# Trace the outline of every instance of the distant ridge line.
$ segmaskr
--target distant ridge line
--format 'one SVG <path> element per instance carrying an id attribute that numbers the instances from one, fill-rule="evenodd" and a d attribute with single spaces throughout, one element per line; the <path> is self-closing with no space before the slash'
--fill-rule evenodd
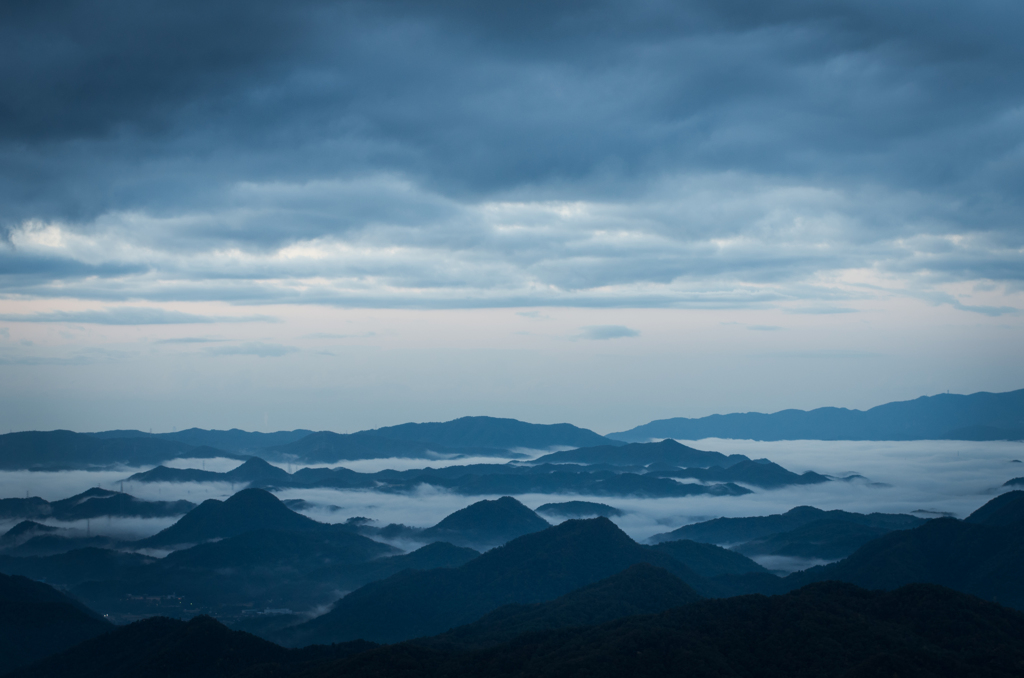
<path id="1" fill-rule="evenodd" d="M 979 392 L 970 395 L 942 394 L 880 405 L 865 411 L 831 407 L 824 407 L 808 411 L 791 409 L 770 414 L 748 413 L 718 414 L 700 418 L 673 418 L 653 421 L 626 431 L 607 434 L 607 438 L 624 442 L 643 442 L 656 439 L 700 440 L 707 438 L 746 439 L 763 441 L 798 440 L 850 441 L 955 440 L 987 441 L 1004 440 L 1024 440 L 1024 389 L 1002 393 Z"/>

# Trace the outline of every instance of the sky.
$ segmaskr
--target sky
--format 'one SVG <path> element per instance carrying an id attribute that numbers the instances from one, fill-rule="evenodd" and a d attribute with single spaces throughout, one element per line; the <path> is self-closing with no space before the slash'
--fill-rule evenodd
<path id="1" fill-rule="evenodd" d="M 484 414 L 548 423 L 568 421 L 606 434 L 664 417 L 831 406 L 860 408 L 942 392 L 1006 391 L 1024 388 L 1024 101 L 1024 6 L 1016 2 L 747 1 L 633 2 L 224 2 L 7 2 L 0 10 L 0 430 L 137 428 L 358 429 Z"/>

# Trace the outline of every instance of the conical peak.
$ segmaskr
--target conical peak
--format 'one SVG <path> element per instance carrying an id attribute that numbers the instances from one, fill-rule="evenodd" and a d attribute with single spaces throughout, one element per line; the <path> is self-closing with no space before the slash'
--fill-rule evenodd
<path id="1" fill-rule="evenodd" d="M 225 505 L 276 506 L 280 506 L 286 508 L 280 500 L 273 494 L 265 490 L 257 488 L 247 488 L 236 493 L 224 501 Z"/>

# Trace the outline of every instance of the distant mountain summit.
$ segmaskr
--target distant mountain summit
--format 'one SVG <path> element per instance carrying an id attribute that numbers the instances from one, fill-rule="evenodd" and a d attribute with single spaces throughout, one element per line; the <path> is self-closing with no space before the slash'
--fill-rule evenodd
<path id="1" fill-rule="evenodd" d="M 602 503 L 582 501 L 569 501 L 565 502 L 547 503 L 537 508 L 536 512 L 540 514 L 546 514 L 555 518 L 568 519 L 599 517 L 609 518 L 623 516 L 625 512 L 617 508 Z"/>
<path id="2" fill-rule="evenodd" d="M 545 455 L 533 460 L 534 464 L 550 463 L 603 464 L 627 466 L 632 465 L 646 466 L 652 464 L 662 464 L 672 467 L 694 467 L 703 468 L 714 466 L 726 468 L 744 461 L 750 461 L 748 457 L 739 454 L 725 455 L 717 452 L 700 450 L 684 445 L 673 440 L 664 440 L 656 443 L 635 443 L 624 445 L 603 445 L 556 452 Z"/>
<path id="3" fill-rule="evenodd" d="M 241 491 L 224 501 L 209 499 L 186 514 L 174 524 L 153 536 L 135 543 L 139 547 L 162 547 L 183 544 L 194 544 L 213 539 L 221 539 L 260 529 L 291 531 L 305 531 L 323 529 L 327 526 L 291 510 L 272 494 L 262 489 L 249 488 Z"/>
<path id="4" fill-rule="evenodd" d="M 0 435 L 0 469 L 61 470 L 100 467 L 118 465 L 140 465 L 156 463 L 184 455 L 191 447 L 180 442 L 155 438 L 123 438 L 101 439 L 91 435 L 62 430 L 49 431 L 32 431 L 16 432 Z"/>
<path id="5" fill-rule="evenodd" d="M 451 448 L 476 447 L 508 449 L 522 448 L 545 449 L 556 446 L 583 447 L 609 444 L 608 439 L 591 431 L 567 423 L 547 425 L 528 423 L 513 419 L 478 416 L 468 416 L 446 422 L 434 423 L 410 423 L 364 431 L 360 433 L 392 439 L 440 445 Z"/>
<path id="6" fill-rule="evenodd" d="M 438 456 L 483 456 L 516 457 L 515 449 L 524 448 L 545 450 L 554 447 L 576 447 L 598 445 L 619 444 L 591 431 L 566 424 L 544 425 L 490 417 L 465 417 L 448 422 L 412 423 L 345 434 L 323 431 L 311 434 L 288 444 L 270 448 L 269 452 L 289 458 L 328 463 L 339 461 L 389 457 L 404 458 L 428 458 Z"/>
<path id="7" fill-rule="evenodd" d="M 524 535 L 547 529 L 551 525 L 530 509 L 512 497 L 507 496 L 494 500 L 485 500 L 477 502 L 448 516 L 436 525 L 421 532 L 417 538 L 421 540 L 442 541 L 461 546 L 495 546 Z"/>
<path id="8" fill-rule="evenodd" d="M 828 407 L 807 411 L 792 409 L 769 414 L 755 413 L 716 415 L 695 419 L 679 418 L 659 420 L 622 432 L 608 434 L 607 438 L 627 442 L 642 442 L 658 439 L 700 440 L 706 438 L 750 439 L 768 441 L 805 439 L 816 440 L 913 440 L 936 439 L 967 440 L 1024 440 L 1024 389 L 998 394 L 981 392 L 970 395 L 943 394 L 881 405 L 865 411 Z"/>
<path id="9" fill-rule="evenodd" d="M 198 448 L 204 447 L 213 448 L 221 452 L 243 453 L 259 451 L 270 447 L 284 445 L 301 439 L 314 431 L 301 429 L 268 433 L 244 431 L 236 428 L 228 430 L 209 430 L 197 428 L 191 428 L 182 431 L 159 433 L 148 433 L 137 430 L 113 430 L 84 434 L 101 439 L 125 439 L 148 438 L 172 441 Z"/>

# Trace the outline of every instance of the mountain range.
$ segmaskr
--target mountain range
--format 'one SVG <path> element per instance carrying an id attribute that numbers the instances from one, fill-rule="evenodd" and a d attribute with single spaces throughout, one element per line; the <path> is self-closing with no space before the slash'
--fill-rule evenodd
<path id="1" fill-rule="evenodd" d="M 290 473 L 257 457 L 251 458 L 232 471 L 220 473 L 195 469 L 180 469 L 161 466 L 127 477 L 128 482 L 215 482 L 242 483 L 265 488 L 302 488 L 371 489 L 378 492 L 413 493 L 423 484 L 464 495 L 507 495 L 569 493 L 596 496 L 618 496 L 675 497 L 706 494 L 719 496 L 748 494 L 752 491 L 736 483 L 766 487 L 823 482 L 830 478 L 810 472 L 799 476 L 765 460 L 740 462 L 730 468 L 682 469 L 668 464 L 646 467 L 641 463 L 650 456 L 664 456 L 659 454 L 645 455 L 646 448 L 682 447 L 673 440 L 611 448 L 624 451 L 616 464 L 540 463 L 471 464 L 397 471 L 389 469 L 372 473 L 361 473 L 345 468 L 302 468 Z M 701 482 L 677 482 L 674 478 L 698 478 Z M 631 453 L 638 459 L 629 465 Z M 584 452 L 592 448 L 581 448 L 575 452 Z"/>
<path id="2" fill-rule="evenodd" d="M 49 502 L 37 497 L 0 499 L 0 519 L 23 518 L 36 520 L 50 518 L 60 521 L 72 521 L 107 516 L 161 517 L 181 515 L 194 508 L 195 504 L 186 500 L 166 501 L 150 501 L 142 500 L 125 493 L 95 487 L 65 499 Z"/>
<path id="3" fill-rule="evenodd" d="M 206 458 L 218 457 L 241 458 L 256 456 L 284 463 L 335 463 L 340 461 L 382 458 L 421 458 L 485 456 L 508 458 L 528 458 L 522 451 L 567 448 L 541 457 L 539 463 L 621 464 L 626 455 L 613 453 L 618 445 L 668 439 L 697 440 L 711 437 L 762 440 L 912 440 L 935 439 L 974 440 L 1024 440 L 1024 389 L 1005 393 L 943 394 L 884 404 L 865 411 L 828 407 L 809 411 L 785 410 L 771 414 L 751 413 L 718 414 L 696 419 L 676 418 L 659 420 L 606 436 L 568 424 L 541 425 L 494 417 L 464 417 L 446 422 L 410 423 L 347 434 L 300 429 L 270 433 L 195 429 L 156 434 L 133 430 L 116 430 L 91 433 L 27 431 L 0 435 L 0 470 L 28 469 L 45 470 L 156 465 L 177 457 Z M 678 449 L 660 461 L 679 467 L 728 467 L 742 460 L 731 454 L 709 459 Z M 586 455 L 571 453 L 578 448 L 590 448 Z M 659 460 L 653 459 L 634 462 L 646 466 Z"/>
<path id="4" fill-rule="evenodd" d="M 980 392 L 970 395 L 942 394 L 880 405 L 865 411 L 828 407 L 807 411 L 792 409 L 769 414 L 755 413 L 718 414 L 694 419 L 680 417 L 653 421 L 626 431 L 607 434 L 608 438 L 624 442 L 644 442 L 656 439 L 698 440 L 708 438 L 750 439 L 768 441 L 808 439 L 819 440 L 914 440 L 937 439 L 968 440 L 1024 440 L 1024 389 L 1003 393 Z"/>
<path id="5" fill-rule="evenodd" d="M 916 584 L 890 592 L 870 592 L 852 585 L 831 582 L 815 584 L 779 597 L 745 596 L 722 600 L 694 600 L 695 594 L 671 574 L 650 566 L 638 565 L 547 603 L 503 607 L 472 623 L 436 636 L 383 647 L 362 641 L 289 650 L 200 616 L 187 622 L 163 618 L 147 619 L 109 632 L 12 674 L 17 678 L 130 678 L 141 676 L 220 678 L 242 676 L 375 678 L 379 676 L 430 678 L 514 676 L 662 676 L 675 674 L 705 678 L 722 676 L 867 678 L 877 676 L 912 676 L 1001 678 L 1019 675 L 1024 664 L 1024 614 L 937 586 Z"/>
<path id="6" fill-rule="evenodd" d="M 711 544 L 728 544 L 732 550 L 751 557 L 771 555 L 831 561 L 846 557 L 868 542 L 889 532 L 910 529 L 924 525 L 925 519 L 905 514 L 862 514 L 836 510 L 824 511 L 810 506 L 800 506 L 781 514 L 757 517 L 733 518 L 721 518 L 690 524 L 669 532 L 654 535 L 649 539 L 653 543 L 682 539 Z"/>
<path id="7" fill-rule="evenodd" d="M 220 603 L 232 623 L 293 646 L 341 642 L 296 653 L 197 616 L 192 622 L 145 620 L 101 635 L 31 667 L 22 675 L 151 675 L 156 666 L 175 666 L 165 675 L 532 675 L 538 671 L 652 675 L 682 662 L 693 675 L 965 675 L 1018 675 L 1024 616 L 1002 605 L 1024 609 L 1024 491 L 1009 491 L 994 498 L 964 520 L 822 511 L 805 506 L 775 516 L 707 521 L 682 532 L 696 538 L 769 540 L 821 522 L 887 529 L 838 562 L 779 578 L 735 551 L 683 538 L 640 546 L 605 518 L 569 521 L 522 535 L 483 554 L 439 541 L 407 555 L 356 533 L 356 524 L 325 525 L 296 515 L 269 493 L 250 488 L 223 502 L 205 502 L 181 519 L 170 536 L 211 539 L 161 558 L 89 548 L 43 558 L 0 559 L 0 570 L 16 561 L 71 581 L 72 592 L 104 610 L 134 602 L 137 612 L 171 611 L 186 618 L 204 610 L 195 594 Z M 535 515 L 512 498 L 477 503 L 440 521 L 445 531 L 541 527 Z M 312 604 L 345 584 L 356 588 L 310 622 L 287 610 L 255 611 L 287 596 Z M 0 610 L 6 581 L 27 582 L 45 603 L 60 602 L 97 621 L 95 613 L 44 585 L 9 577 L 0 580 Z M 358 639 L 401 644 L 377 649 Z M 36 607 L 17 614 L 48 620 Z M 26 626 L 27 631 L 45 636 L 48 626 Z M 25 649 L 41 641 L 23 634 Z"/>

